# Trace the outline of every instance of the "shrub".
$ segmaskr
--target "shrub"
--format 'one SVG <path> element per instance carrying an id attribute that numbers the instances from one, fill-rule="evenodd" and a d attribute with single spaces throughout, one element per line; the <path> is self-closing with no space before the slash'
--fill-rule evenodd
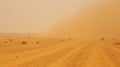
<path id="1" fill-rule="evenodd" d="M 39 44 L 39 42 L 36 42 L 36 44 Z"/>
<path id="2" fill-rule="evenodd" d="M 118 43 L 115 43 L 115 45 L 120 45 L 120 42 L 116 42 Z"/>
<path id="3" fill-rule="evenodd" d="M 24 41 L 23 40 L 21 44 L 26 44 L 28 43 Z"/>
<path id="4" fill-rule="evenodd" d="M 111 38 L 111 40 L 115 40 L 115 38 Z"/>
<path id="5" fill-rule="evenodd" d="M 106 39 L 103 37 L 99 39 L 102 41 L 104 41 Z"/>
<path id="6" fill-rule="evenodd" d="M 9 41 L 14 41 L 11 39 L 9 39 Z"/>
<path id="7" fill-rule="evenodd" d="M 71 38 L 68 39 L 71 40 Z"/>
<path id="8" fill-rule="evenodd" d="M 63 42 L 65 40 L 62 39 L 61 41 Z"/>
<path id="9" fill-rule="evenodd" d="M 4 43 L 8 43 L 6 40 Z"/>

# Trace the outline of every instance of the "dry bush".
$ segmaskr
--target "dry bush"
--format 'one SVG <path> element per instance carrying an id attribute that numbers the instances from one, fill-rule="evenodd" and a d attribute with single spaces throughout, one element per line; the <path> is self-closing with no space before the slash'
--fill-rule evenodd
<path id="1" fill-rule="evenodd" d="M 8 43 L 6 40 L 4 43 Z"/>
<path id="2" fill-rule="evenodd" d="M 51 39 L 48 39 L 49 42 Z"/>
<path id="3" fill-rule="evenodd" d="M 117 43 L 113 43 L 116 45 L 120 45 L 120 42 L 115 42 Z"/>
<path id="4" fill-rule="evenodd" d="M 22 41 L 21 44 L 27 44 L 27 42 L 26 41 Z"/>
<path id="5" fill-rule="evenodd" d="M 36 42 L 36 44 L 39 44 L 39 42 Z"/>
<path id="6" fill-rule="evenodd" d="M 115 40 L 115 38 L 111 38 L 111 40 Z"/>
<path id="7" fill-rule="evenodd" d="M 70 37 L 68 40 L 72 40 Z"/>
<path id="8" fill-rule="evenodd" d="M 101 37 L 100 40 L 103 41 L 106 39 L 103 37 Z"/>
<path id="9" fill-rule="evenodd" d="M 16 56 L 17 60 L 19 57 L 20 56 Z"/>
<path id="10" fill-rule="evenodd" d="M 65 41 L 63 40 L 62 38 L 61 42 Z"/>
<path id="11" fill-rule="evenodd" d="M 31 37 L 28 37 L 28 39 L 31 39 Z"/>
<path id="12" fill-rule="evenodd" d="M 12 42 L 14 40 L 10 39 L 8 40 Z"/>

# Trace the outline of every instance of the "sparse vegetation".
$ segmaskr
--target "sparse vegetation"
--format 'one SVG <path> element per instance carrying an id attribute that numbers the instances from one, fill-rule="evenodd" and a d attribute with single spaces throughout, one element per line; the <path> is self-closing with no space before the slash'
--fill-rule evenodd
<path id="1" fill-rule="evenodd" d="M 115 40 L 115 38 L 111 38 L 111 40 Z"/>
<path id="2" fill-rule="evenodd" d="M 6 40 L 4 43 L 8 43 Z"/>
<path id="3" fill-rule="evenodd" d="M 22 41 L 21 44 L 27 44 L 27 42 L 26 41 Z"/>
<path id="4" fill-rule="evenodd" d="M 116 45 L 120 45 L 120 42 L 116 42 L 118 43 L 113 43 Z"/>
<path id="5" fill-rule="evenodd" d="M 11 38 L 9 41 L 13 41 Z"/>
<path id="6" fill-rule="evenodd" d="M 63 40 L 62 38 L 61 42 L 65 41 Z"/>
<path id="7" fill-rule="evenodd" d="M 71 40 L 71 38 L 67 39 L 70 40 Z"/>
<path id="8" fill-rule="evenodd" d="M 20 56 L 16 56 L 17 60 L 19 57 Z"/>
<path id="9" fill-rule="evenodd" d="M 42 39 L 38 38 L 33 38 L 29 39 L 26 37 L 20 37 L 18 38 L 12 38 L 13 42 L 9 41 L 11 39 L 9 38 L 4 39 L 2 40 L 1 38 L 0 46 L 1 50 L 0 53 L 2 58 L 0 60 L 1 60 L 1 64 L 4 63 L 4 64 L 8 64 L 8 66 L 17 62 L 20 63 L 17 65 L 16 63 L 15 66 L 19 66 L 20 65 L 22 67 L 22 65 L 24 66 L 22 62 L 25 60 L 27 62 L 28 62 L 27 65 L 25 62 L 25 66 L 26 65 L 31 66 L 32 64 L 38 65 L 36 63 L 40 63 L 38 66 L 40 65 L 40 67 L 43 66 L 50 66 L 46 64 L 49 63 L 52 61 L 59 60 L 57 59 L 63 58 L 64 58 L 62 61 L 60 61 L 60 63 L 66 61 L 68 61 L 67 60 L 66 56 L 74 56 L 69 59 L 77 60 L 75 59 L 78 58 L 78 61 L 84 60 L 84 59 L 84 55 L 86 55 L 85 58 L 88 58 L 88 60 L 85 60 L 91 62 L 93 60 L 89 60 L 90 59 L 95 59 L 99 61 L 100 59 L 100 61 L 105 58 L 103 57 L 107 55 L 110 59 L 106 59 L 103 61 L 108 61 L 111 59 L 114 59 L 117 64 L 119 64 L 119 54 L 115 51 L 119 51 L 120 43 L 120 41 L 116 39 L 112 41 L 112 36 L 111 38 L 103 37 L 99 37 L 99 39 L 98 40 L 94 42 L 90 41 L 87 42 L 87 41 L 83 43 L 81 40 L 78 40 L 71 37 L 65 38 L 55 38 L 57 39 L 50 38 L 46 38 Z M 69 66 L 71 66 L 71 65 L 74 61 L 69 60 L 71 61 L 65 64 L 70 64 Z M 98 57 L 101 57 L 99 58 L 94 58 L 94 55 Z M 32 60 L 34 62 L 30 65 L 28 63 L 31 63 Z M 100 54 L 100 52 L 98 49 L 102 50 Z M 9 59 L 13 58 L 11 62 Z M 66 55 L 65 58 L 63 57 L 63 55 Z M 104 54 L 102 55 L 101 55 L 102 52 Z M 44 55 L 44 59 L 42 59 L 43 57 Z M 101 67 L 105 67 L 103 66 L 101 65 Z M 45 55 L 50 54 L 47 56 Z M 107 63 L 102 62 L 105 64 Z M 120 66 L 115 65 L 118 67 Z M 88 56 L 91 55 L 91 57 Z M 91 50 L 93 51 L 88 51 Z M 35 54 L 34 56 L 32 55 Z M 33 59 L 30 58 L 32 57 Z M 59 62 L 58 65 L 59 67 Z M 34 59 L 35 57 L 35 61 Z M 8 60 L 6 60 L 7 58 Z M 74 65 L 73 67 L 75 67 Z M 103 41 L 104 40 L 106 41 Z M 73 53 L 70 53 L 71 52 Z M 74 53 L 75 52 L 77 53 Z M 29 59 L 31 60 L 28 60 Z M 39 59 L 41 60 L 38 60 Z M 96 64 L 96 61 L 95 62 Z M 99 66 L 99 63 L 98 64 Z"/>
<path id="10" fill-rule="evenodd" d="M 47 40 L 50 41 L 50 39 Z"/>
<path id="11" fill-rule="evenodd" d="M 100 40 L 103 41 L 106 39 L 103 37 L 101 37 Z"/>
<path id="12" fill-rule="evenodd" d="M 31 37 L 28 37 L 29 40 Z"/>
<path id="13" fill-rule="evenodd" d="M 36 44 L 39 44 L 39 42 L 36 42 Z"/>

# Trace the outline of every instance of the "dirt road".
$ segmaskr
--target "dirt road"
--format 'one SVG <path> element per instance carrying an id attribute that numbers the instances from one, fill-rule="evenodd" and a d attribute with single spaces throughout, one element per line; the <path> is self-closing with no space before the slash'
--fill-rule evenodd
<path id="1" fill-rule="evenodd" d="M 27 50 L 11 53 L 13 52 L 5 53 L 6 52 L 0 54 L 0 67 L 120 67 L 120 49 L 112 45 L 107 44 L 99 42 L 84 42 L 82 43 L 78 41 L 73 41 L 71 42 L 66 42 L 55 44 L 52 45 L 52 46 L 41 48 L 35 48 L 31 50 Z M 6 50 L 8 50 L 7 48 Z"/>

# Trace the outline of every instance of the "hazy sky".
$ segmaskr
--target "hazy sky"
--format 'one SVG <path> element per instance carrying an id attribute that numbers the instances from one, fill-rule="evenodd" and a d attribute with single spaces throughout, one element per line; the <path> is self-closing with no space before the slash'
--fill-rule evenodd
<path id="1" fill-rule="evenodd" d="M 39 33 L 48 31 L 54 24 L 61 20 L 65 17 L 67 17 L 73 14 L 73 13 L 77 13 L 83 5 L 83 4 L 90 2 L 88 3 L 93 3 L 97 0 L 84 0 L 84 2 L 81 0 L 0 0 L 0 33 Z"/>

